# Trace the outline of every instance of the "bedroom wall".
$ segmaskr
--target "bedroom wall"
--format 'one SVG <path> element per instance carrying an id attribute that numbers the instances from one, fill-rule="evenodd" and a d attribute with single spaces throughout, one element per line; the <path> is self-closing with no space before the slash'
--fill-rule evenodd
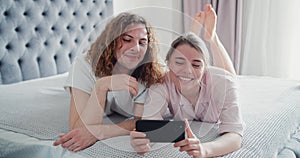
<path id="1" fill-rule="evenodd" d="M 162 59 L 164 60 L 169 47 L 168 47 L 172 41 L 176 37 L 183 32 L 183 26 L 181 10 L 181 0 L 163 0 L 165 1 L 157 0 L 125 0 L 127 1 L 121 0 L 114 0 L 113 2 L 114 10 L 114 14 L 117 14 L 121 12 L 128 11 L 135 13 L 137 13 L 145 18 L 150 21 L 151 25 L 156 28 L 156 33 L 158 36 L 160 43 L 160 47 L 162 54 Z"/>

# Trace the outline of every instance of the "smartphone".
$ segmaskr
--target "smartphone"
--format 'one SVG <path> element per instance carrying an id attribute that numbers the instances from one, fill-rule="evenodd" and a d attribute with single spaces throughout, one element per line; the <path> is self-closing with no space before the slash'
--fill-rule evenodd
<path id="1" fill-rule="evenodd" d="M 159 120 L 138 120 L 136 123 L 136 131 L 142 132 L 146 134 L 146 138 L 150 139 L 151 142 L 169 142 L 169 143 L 173 142 L 177 142 L 182 140 L 185 139 L 185 122 L 183 121 L 160 120 Z"/>

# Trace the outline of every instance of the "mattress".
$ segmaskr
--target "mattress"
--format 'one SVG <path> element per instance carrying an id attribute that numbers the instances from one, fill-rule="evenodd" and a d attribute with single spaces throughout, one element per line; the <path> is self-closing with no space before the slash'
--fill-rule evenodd
<path id="1" fill-rule="evenodd" d="M 68 73 L 59 75 L 16 83 L 17 84 L 0 85 L 0 157 L 142 157 L 135 153 L 130 145 L 129 136 L 121 136 L 99 141 L 92 146 L 82 151 L 75 153 L 66 150 L 59 146 L 52 146 L 53 141 L 57 138 L 59 134 L 68 132 L 69 92 L 63 88 Z M 229 154 L 222 156 L 227 158 L 254 157 L 272 158 L 275 157 L 283 158 L 300 157 L 300 82 L 289 80 L 264 77 L 248 76 L 239 76 L 240 96 L 240 100 L 242 115 L 246 125 L 241 149 Z M 177 148 L 173 148 L 172 143 L 158 143 L 153 146 L 153 149 L 143 157 L 189 157 L 185 152 L 179 152 Z M 217 137 L 217 125 L 193 121 L 191 124 L 192 129 L 202 142 L 211 141 Z"/>

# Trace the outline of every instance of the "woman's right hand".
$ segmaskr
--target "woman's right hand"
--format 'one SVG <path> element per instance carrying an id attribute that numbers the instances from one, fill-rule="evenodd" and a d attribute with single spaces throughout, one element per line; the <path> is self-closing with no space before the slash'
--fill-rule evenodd
<path id="1" fill-rule="evenodd" d="M 151 148 L 149 144 L 150 142 L 150 140 L 146 138 L 146 134 L 141 132 L 133 131 L 131 131 L 130 134 L 130 141 L 131 145 L 138 154 L 143 155 L 149 151 L 150 151 Z"/>
<path id="2" fill-rule="evenodd" d="M 182 152 L 182 151 L 186 151 L 188 155 L 193 156 L 193 158 L 202 158 L 206 157 L 205 154 L 206 153 L 204 148 L 202 144 L 198 138 L 195 135 L 192 131 L 189 125 L 189 123 L 187 119 L 185 119 L 186 129 L 185 128 L 187 138 L 181 141 L 175 143 L 174 146 L 175 147 L 179 147 L 179 151 Z"/>
<path id="3" fill-rule="evenodd" d="M 65 134 L 60 135 L 58 140 L 57 140 L 52 144 L 55 146 L 61 145 L 63 148 L 76 152 L 84 149 L 94 144 L 95 144 L 98 139 L 86 128 L 84 127 L 80 127 L 82 128 L 76 128 Z"/>
<path id="4" fill-rule="evenodd" d="M 133 77 L 126 74 L 117 74 L 119 75 L 114 75 L 100 78 L 96 83 L 97 88 L 101 91 L 109 91 L 124 90 L 128 90 L 132 95 L 136 96 L 138 93 L 138 83 L 136 79 L 136 78 Z"/>

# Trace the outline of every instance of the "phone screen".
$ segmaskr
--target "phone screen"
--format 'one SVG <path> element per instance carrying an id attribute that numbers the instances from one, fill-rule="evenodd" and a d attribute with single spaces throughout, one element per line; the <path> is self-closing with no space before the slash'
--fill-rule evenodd
<path id="1" fill-rule="evenodd" d="M 138 120 L 136 123 L 136 131 L 139 131 L 145 133 L 147 138 L 150 139 L 151 142 L 177 142 L 182 140 L 185 139 L 185 125 L 184 121 L 179 121 L 161 120 Z"/>

